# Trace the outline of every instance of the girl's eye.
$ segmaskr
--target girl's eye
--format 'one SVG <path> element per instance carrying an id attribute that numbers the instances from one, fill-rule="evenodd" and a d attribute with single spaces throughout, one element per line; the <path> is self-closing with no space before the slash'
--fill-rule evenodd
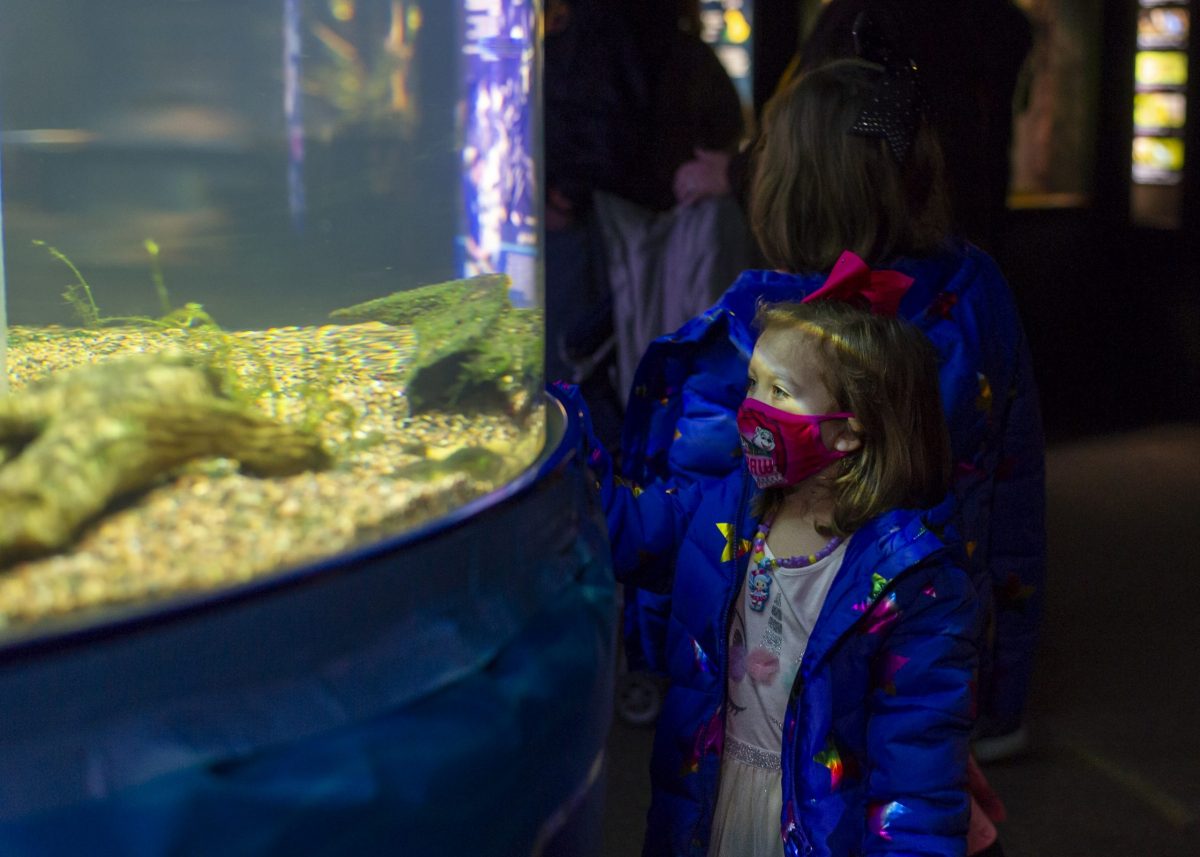
<path id="1" fill-rule="evenodd" d="M 780 398 L 786 397 L 788 395 L 786 391 L 780 387 L 776 386 L 772 390 L 773 395 Z"/>

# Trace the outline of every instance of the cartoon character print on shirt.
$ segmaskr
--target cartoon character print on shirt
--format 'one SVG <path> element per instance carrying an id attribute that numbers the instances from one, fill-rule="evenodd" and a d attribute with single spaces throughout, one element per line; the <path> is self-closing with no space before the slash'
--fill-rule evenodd
<path id="1" fill-rule="evenodd" d="M 772 603 L 766 626 L 758 644 L 750 649 L 746 634 L 744 619 L 740 614 L 735 614 L 734 625 L 730 634 L 730 675 L 735 683 L 741 683 L 747 676 L 754 684 L 772 686 L 782 671 L 780 657 L 783 640 L 783 620 L 781 602 L 782 597 L 778 592 Z"/>

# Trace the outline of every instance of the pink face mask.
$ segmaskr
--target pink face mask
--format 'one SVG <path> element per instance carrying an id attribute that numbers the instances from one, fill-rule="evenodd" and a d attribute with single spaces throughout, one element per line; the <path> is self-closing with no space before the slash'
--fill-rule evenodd
<path id="1" fill-rule="evenodd" d="M 746 398 L 736 414 L 740 438 L 750 473 L 759 488 L 794 485 L 823 470 L 830 464 L 845 457 L 847 453 L 829 449 L 821 437 L 820 425 L 823 421 L 852 418 L 854 414 L 846 413 L 811 415 L 799 415 L 778 409 L 752 398 Z"/>

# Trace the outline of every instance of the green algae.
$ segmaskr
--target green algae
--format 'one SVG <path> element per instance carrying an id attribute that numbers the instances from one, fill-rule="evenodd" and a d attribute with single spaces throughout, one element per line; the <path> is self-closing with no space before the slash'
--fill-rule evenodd
<path id="1" fill-rule="evenodd" d="M 330 318 L 347 322 L 376 321 L 395 326 L 411 325 L 418 341 L 417 353 L 406 379 L 406 391 L 412 413 L 441 409 L 504 410 L 519 411 L 528 406 L 530 390 L 539 382 L 541 374 L 542 314 L 537 310 L 513 308 L 507 295 L 511 282 L 506 274 L 490 274 L 418 287 L 334 311 Z"/>

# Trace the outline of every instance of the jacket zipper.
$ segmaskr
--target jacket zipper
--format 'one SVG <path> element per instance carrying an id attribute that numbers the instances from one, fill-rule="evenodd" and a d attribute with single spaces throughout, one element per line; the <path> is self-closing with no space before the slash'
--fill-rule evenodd
<path id="1" fill-rule="evenodd" d="M 749 491 L 749 481 L 744 467 L 742 473 L 742 486 L 734 528 L 731 532 L 731 554 L 733 559 L 735 580 L 726 597 L 721 614 L 723 618 L 722 632 L 716 639 L 717 650 L 718 678 L 721 684 L 722 744 L 723 749 L 725 734 L 725 725 L 724 721 L 728 708 L 728 668 L 726 658 L 729 631 L 732 621 L 733 606 L 742 586 L 743 576 L 740 570 L 741 559 L 738 553 L 746 514 Z M 719 793 L 721 777 L 719 765 L 711 803 L 706 808 L 709 819 L 709 829 L 711 838 L 712 822 Z M 692 842 L 696 841 L 701 818 L 698 818 L 690 838 Z"/>
<path id="2" fill-rule="evenodd" d="M 938 555 L 941 551 L 933 551 L 922 558 L 891 579 L 875 600 L 875 604 L 893 590 L 899 579 L 917 571 L 929 563 L 930 559 Z M 797 705 L 805 680 L 805 675 L 809 670 L 810 662 L 802 660 L 801 667 L 794 680 L 789 696 L 788 706 Z M 797 830 L 803 847 L 801 852 L 805 854 L 811 853 L 812 848 L 799 824 L 800 814 L 799 800 L 795 789 L 793 789 L 791 802 L 793 814 L 796 820 Z M 822 661 L 837 648 L 841 641 L 850 634 L 857 625 L 865 619 L 865 615 L 854 623 L 841 635 L 834 640 L 818 663 Z M 798 725 L 798 715 L 793 721 Z M 792 744 L 794 753 L 795 743 L 793 739 Z M 781 754 L 781 774 L 782 772 L 782 752 Z"/>

